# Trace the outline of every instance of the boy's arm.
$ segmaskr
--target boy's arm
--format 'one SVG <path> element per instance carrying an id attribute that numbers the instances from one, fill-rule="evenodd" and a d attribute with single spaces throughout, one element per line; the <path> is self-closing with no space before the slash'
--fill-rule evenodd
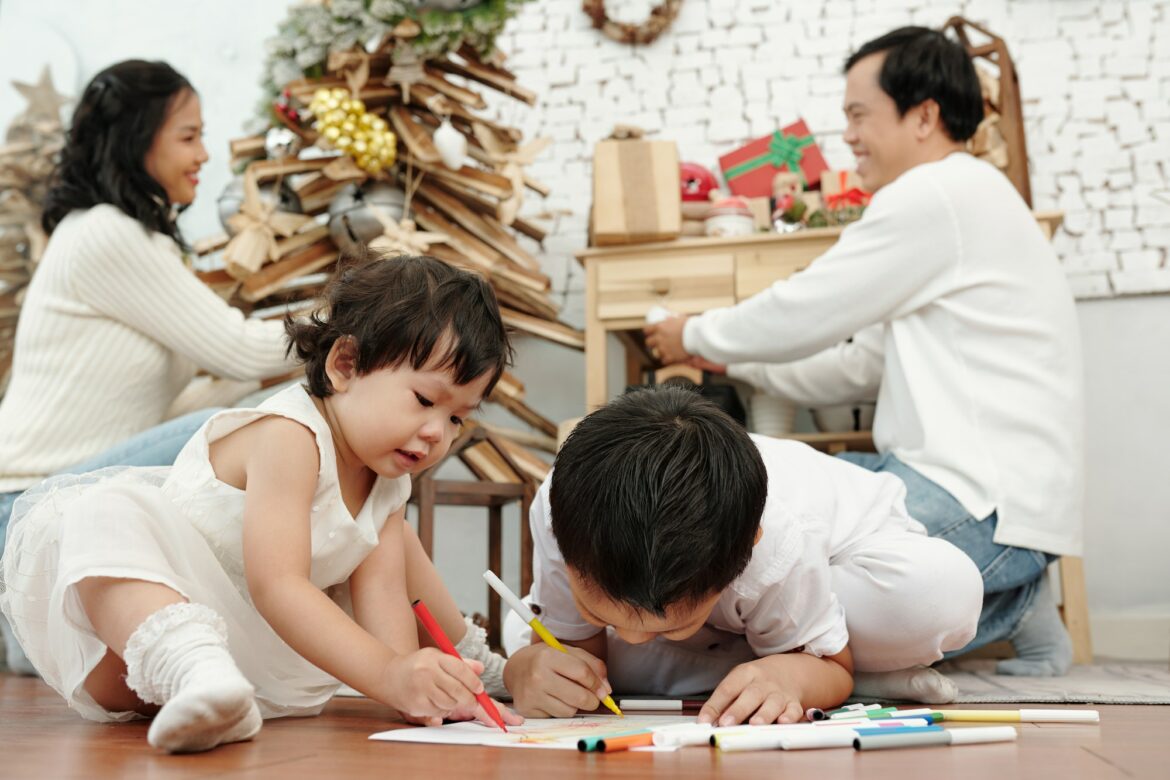
<path id="1" fill-rule="evenodd" d="M 753 725 L 773 723 L 793 723 L 799 721 L 808 707 L 829 709 L 837 706 L 847 698 L 853 687 L 853 661 L 849 646 L 834 656 L 818 657 L 799 651 L 768 656 L 738 666 L 727 675 L 703 706 L 698 717 L 699 721 L 726 726 L 747 722 Z"/>

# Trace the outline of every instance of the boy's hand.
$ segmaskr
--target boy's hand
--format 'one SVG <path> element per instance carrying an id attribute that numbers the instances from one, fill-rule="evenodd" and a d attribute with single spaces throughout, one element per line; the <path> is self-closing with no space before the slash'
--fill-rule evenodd
<path id="1" fill-rule="evenodd" d="M 791 659 L 784 655 L 773 655 L 736 666 L 722 681 L 703 706 L 698 717 L 698 722 L 729 726 L 747 722 L 753 725 L 777 723 L 795 723 L 801 719 L 803 712 L 800 702 L 800 691 L 794 680 Z"/>
<path id="2" fill-rule="evenodd" d="M 386 669 L 387 695 L 384 700 L 413 722 L 420 722 L 426 725 L 441 725 L 443 717 L 450 713 L 462 710 L 473 713 L 477 706 L 475 695 L 483 690 L 483 685 L 478 676 L 484 670 L 481 662 L 451 657 L 434 648 L 426 648 L 394 659 Z"/>
<path id="3" fill-rule="evenodd" d="M 563 653 L 541 642 L 522 649 L 509 658 L 504 670 L 504 683 L 512 695 L 515 709 L 527 717 L 570 717 L 580 711 L 591 711 L 599 707 L 601 698 L 613 692 L 607 682 L 605 663 L 582 649 L 568 646 L 568 653 Z"/>

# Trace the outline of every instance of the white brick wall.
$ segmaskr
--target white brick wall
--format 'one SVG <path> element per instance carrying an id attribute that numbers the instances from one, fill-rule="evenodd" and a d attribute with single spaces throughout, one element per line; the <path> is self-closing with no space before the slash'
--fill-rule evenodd
<path id="1" fill-rule="evenodd" d="M 799 0 L 686 0 L 676 24 L 650 47 L 622 46 L 593 31 L 574 1 L 529 3 L 499 41 L 520 79 L 542 94 L 537 109 L 498 104 L 504 117 L 522 126 L 528 135 L 550 135 L 558 141 L 533 172 L 556 185 L 549 201 L 529 203 L 529 211 L 568 210 L 558 221 L 559 239 L 547 247 L 547 264 L 567 305 L 567 319 L 578 320 L 582 278 L 570 253 L 584 244 L 590 189 L 592 146 L 618 122 L 630 122 L 679 142 L 681 158 L 716 167 L 716 156 L 799 117 L 806 118 L 832 166 L 851 167 L 853 158 L 841 141 L 842 62 L 859 44 L 904 23 L 938 26 L 956 12 L 1004 36 L 1020 74 L 1035 208 L 1064 210 L 1067 224 L 1054 241 L 1077 297 L 1096 298 L 1170 291 L 1170 0 L 835 0 L 830 4 Z M 629 22 L 642 19 L 651 4 L 646 0 L 611 0 L 612 16 Z"/>

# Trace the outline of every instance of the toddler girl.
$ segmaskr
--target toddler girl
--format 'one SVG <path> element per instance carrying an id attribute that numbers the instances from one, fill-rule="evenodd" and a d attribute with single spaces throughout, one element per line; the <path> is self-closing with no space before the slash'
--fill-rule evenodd
<path id="1" fill-rule="evenodd" d="M 441 718 L 485 717 L 474 701 L 476 691 L 501 691 L 502 660 L 486 649 L 482 631 L 465 622 L 404 518 L 411 477 L 444 457 L 464 420 L 488 394 L 510 359 L 510 348 L 493 292 L 481 278 L 425 256 L 374 260 L 342 270 L 327 290 L 323 310 L 307 320 L 285 321 L 292 349 L 305 364 L 308 384 L 283 391 L 254 410 L 227 410 L 212 417 L 189 441 L 171 468 L 122 468 L 48 480 L 17 501 L 0 575 L 0 605 L 37 670 L 84 718 L 119 722 L 153 714 L 149 744 L 173 752 L 198 751 L 255 736 L 264 717 L 317 714 L 342 682 L 418 721 L 438 724 Z M 422 643 L 410 604 L 421 597 L 468 662 L 464 663 Z"/>

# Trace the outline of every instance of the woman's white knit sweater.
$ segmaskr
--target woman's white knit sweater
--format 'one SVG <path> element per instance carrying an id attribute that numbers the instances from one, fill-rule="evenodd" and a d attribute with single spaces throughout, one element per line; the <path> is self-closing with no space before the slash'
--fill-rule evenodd
<path id="1" fill-rule="evenodd" d="M 45 476 L 91 458 L 106 449 L 163 421 L 172 402 L 200 369 L 231 379 L 258 379 L 285 373 L 295 362 L 285 356 L 284 327 L 278 322 L 250 320 L 215 294 L 184 266 L 178 246 L 167 236 L 152 232 L 110 204 L 68 214 L 55 230 L 27 292 L 18 324 L 12 373 L 7 391 L 0 404 L 0 493 L 24 489 Z"/>

